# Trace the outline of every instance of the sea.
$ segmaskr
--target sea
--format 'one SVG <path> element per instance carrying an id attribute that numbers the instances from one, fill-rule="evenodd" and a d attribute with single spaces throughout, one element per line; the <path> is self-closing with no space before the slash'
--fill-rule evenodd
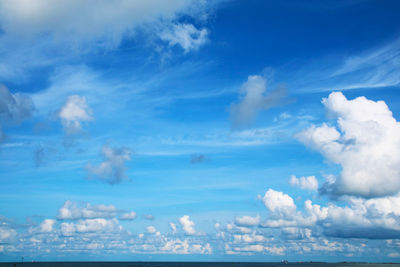
<path id="1" fill-rule="evenodd" d="M 400 266 L 400 263 L 369 263 L 347 262 L 332 263 L 316 262 L 297 262 L 293 263 L 289 262 L 0 262 L 0 267 L 73 267 L 165 267 L 205 267 L 209 266 L 216 267 L 272 267 L 276 266 L 283 267 L 290 266 L 301 267 L 305 266 L 316 267 L 320 266 L 329 267 L 337 267 L 341 266 L 356 267 L 360 267 L 364 266 L 371 267 L 389 267 Z"/>

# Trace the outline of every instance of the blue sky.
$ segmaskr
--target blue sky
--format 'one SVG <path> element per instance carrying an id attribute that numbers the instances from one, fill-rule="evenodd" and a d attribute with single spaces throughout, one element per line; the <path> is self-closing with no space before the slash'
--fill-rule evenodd
<path id="1" fill-rule="evenodd" d="M 400 81 L 400 3 L 396 1 L 159 1 L 100 1 L 0 0 L 0 261 L 35 260 L 130 260 L 279 261 L 284 258 L 293 261 L 398 261 L 400 257 L 400 98 L 398 92 Z"/>

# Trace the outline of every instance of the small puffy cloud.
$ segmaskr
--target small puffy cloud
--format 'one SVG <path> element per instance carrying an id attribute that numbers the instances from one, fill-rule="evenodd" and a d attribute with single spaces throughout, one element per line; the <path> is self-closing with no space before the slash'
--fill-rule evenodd
<path id="1" fill-rule="evenodd" d="M 0 243 L 6 242 L 11 240 L 12 239 L 17 236 L 17 231 L 9 227 L 4 227 L 4 225 L 3 224 L 1 228 L 0 226 Z"/>
<path id="2" fill-rule="evenodd" d="M 13 94 L 4 86 L 0 84 L 0 142 L 5 139 L 5 135 L 2 131 L 1 126 L 8 123 L 13 124 L 17 124 L 28 118 L 32 115 L 34 109 L 34 105 L 32 99 L 28 96 L 23 95 L 18 93 Z"/>
<path id="3" fill-rule="evenodd" d="M 239 102 L 231 105 L 230 112 L 232 123 L 232 128 L 238 128 L 246 126 L 250 124 L 256 117 L 260 111 L 269 109 L 282 103 L 287 94 L 286 88 L 282 86 L 275 89 L 267 93 L 267 84 L 266 79 L 261 76 L 257 75 L 248 76 L 248 80 L 242 86 L 240 91 L 241 95 Z"/>
<path id="4" fill-rule="evenodd" d="M 267 239 L 262 235 L 258 235 L 254 232 L 251 234 L 235 234 L 234 237 L 234 242 L 239 243 L 243 242 L 246 243 L 254 243 L 267 241 Z"/>
<path id="5" fill-rule="evenodd" d="M 278 191 L 272 190 L 274 189 L 269 189 L 265 194 L 262 200 L 267 209 L 274 214 L 280 214 L 286 216 L 291 216 L 296 210 L 296 206 L 294 203 L 293 199 L 288 195 Z"/>
<path id="6" fill-rule="evenodd" d="M 149 214 L 145 214 L 144 217 L 146 220 L 154 220 L 155 218 L 153 215 Z"/>
<path id="7" fill-rule="evenodd" d="M 193 154 L 191 157 L 191 161 L 189 161 L 193 164 L 202 163 L 207 160 L 207 157 L 203 154 Z"/>
<path id="8" fill-rule="evenodd" d="M 253 230 L 250 228 L 242 226 L 239 226 L 235 224 L 230 224 L 230 223 L 226 225 L 226 229 L 228 232 L 244 234 L 248 234 L 252 233 Z"/>
<path id="9" fill-rule="evenodd" d="M 177 228 L 175 223 L 170 222 L 169 225 L 172 230 L 173 233 L 176 233 L 177 232 Z"/>
<path id="10" fill-rule="evenodd" d="M 55 220 L 51 219 L 45 219 L 39 226 L 39 231 L 45 233 L 52 232 L 54 230 L 54 226 L 56 222 Z"/>
<path id="11" fill-rule="evenodd" d="M 180 218 L 179 217 L 179 221 L 184 231 L 187 235 L 192 235 L 196 234 L 196 230 L 194 229 L 195 223 L 192 221 L 190 219 L 188 215 L 185 215 Z"/>
<path id="12" fill-rule="evenodd" d="M 67 223 L 63 222 L 65 223 L 61 223 L 60 228 L 60 230 L 63 236 L 71 236 L 75 234 L 75 224 L 73 223 Z"/>
<path id="13" fill-rule="evenodd" d="M 262 245 L 256 244 L 258 245 L 249 245 L 242 247 L 237 247 L 234 249 L 235 251 L 246 252 L 263 252 L 264 250 L 264 246 Z"/>
<path id="14" fill-rule="evenodd" d="M 121 182 L 125 177 L 125 168 L 126 170 L 125 162 L 131 160 L 131 151 L 127 148 L 122 147 L 118 148 L 112 148 L 106 145 L 102 147 L 101 154 L 104 160 L 97 166 L 93 166 L 91 163 L 87 164 L 86 169 L 88 172 L 90 178 L 96 178 L 101 180 L 110 184 L 117 184 Z"/>
<path id="15" fill-rule="evenodd" d="M 312 126 L 297 135 L 298 139 L 306 145 L 320 152 L 325 158 L 334 163 L 341 165 L 342 171 L 336 179 L 331 179 L 320 188 L 321 193 L 327 193 L 333 196 L 348 195 L 359 196 L 368 198 L 394 195 L 400 191 L 400 155 L 399 151 L 400 143 L 400 124 L 394 117 L 384 101 L 373 101 L 361 96 L 350 101 L 340 92 L 334 92 L 322 101 L 329 115 L 337 118 L 337 126 L 329 126 L 325 123 L 318 127 Z"/>
<path id="16" fill-rule="evenodd" d="M 146 232 L 150 234 L 132 234 L 124 229 L 116 218 L 83 218 L 75 220 L 63 221 L 58 221 L 50 219 L 45 219 L 39 224 L 28 228 L 14 225 L 0 215 L 0 252 L 9 254 L 12 253 L 23 253 L 26 257 L 35 256 L 36 258 L 47 257 L 50 253 L 54 255 L 64 253 L 65 257 L 76 252 L 86 255 L 95 255 L 113 253 L 129 253 L 140 254 L 144 253 L 159 254 L 207 254 L 212 253 L 212 245 L 215 245 L 213 240 L 207 235 L 185 236 L 184 240 L 168 234 L 164 235 L 153 226 L 147 227 Z"/>
<path id="17" fill-rule="evenodd" d="M 93 120 L 92 112 L 86 101 L 86 98 L 78 95 L 74 95 L 68 97 L 66 101 L 59 111 L 58 116 L 60 119 L 64 128 L 66 135 L 71 135 L 80 134 L 82 131 L 82 123 Z"/>
<path id="18" fill-rule="evenodd" d="M 147 225 L 146 230 L 149 234 L 153 234 L 157 232 L 156 228 L 153 226 L 148 226 Z"/>
<path id="19" fill-rule="evenodd" d="M 28 230 L 29 234 L 33 235 L 37 234 L 38 235 L 44 235 L 54 233 L 56 232 L 56 220 L 52 219 L 45 219 L 37 226 L 30 226 Z"/>
<path id="20" fill-rule="evenodd" d="M 186 53 L 197 50 L 203 45 L 207 42 L 208 31 L 204 28 L 202 29 L 197 29 L 194 25 L 190 24 L 174 24 L 166 29 L 159 35 L 162 40 L 168 42 L 169 46 L 179 45 L 184 51 Z"/>
<path id="21" fill-rule="evenodd" d="M 318 220 L 326 217 L 327 212 L 326 208 L 322 208 L 318 205 L 312 204 L 312 202 L 308 200 L 304 202 L 304 209 L 306 212 L 306 216 L 301 212 L 297 210 L 297 207 L 294 202 L 293 198 L 288 195 L 281 192 L 269 189 L 266 193 L 262 200 L 269 212 L 269 215 L 266 221 L 262 222 L 260 225 L 261 227 L 272 228 L 281 228 L 282 234 L 287 235 L 288 231 L 285 231 L 285 228 L 302 227 L 313 227 Z"/>
<path id="22" fill-rule="evenodd" d="M 187 239 L 182 240 L 180 239 L 166 239 L 166 241 L 161 248 L 160 246 L 160 252 L 164 252 L 178 254 L 210 254 L 212 253 L 212 249 L 210 244 L 208 243 L 203 244 L 201 243 L 192 243 Z"/>
<path id="23" fill-rule="evenodd" d="M 267 252 L 274 255 L 284 255 L 286 249 L 283 247 L 271 247 L 261 244 L 247 244 L 244 246 L 238 246 L 233 248 L 233 251 L 226 251 L 228 252 L 232 252 L 227 254 L 245 253 L 248 254 L 258 253 L 262 253 Z"/>
<path id="24" fill-rule="evenodd" d="M 136 217 L 136 213 L 133 211 L 125 213 L 124 213 L 119 216 L 119 219 L 122 220 L 134 220 Z"/>
<path id="25" fill-rule="evenodd" d="M 57 218 L 60 220 L 74 220 L 78 219 L 99 218 L 110 218 L 115 217 L 117 213 L 117 209 L 112 205 L 92 205 L 89 203 L 87 203 L 83 206 L 69 200 L 68 199 L 60 209 L 59 209 Z"/>
<path id="26" fill-rule="evenodd" d="M 258 225 L 260 221 L 260 217 L 258 216 L 254 217 L 248 216 L 244 216 L 240 217 L 236 217 L 235 220 L 235 224 L 241 226 L 254 226 Z"/>
<path id="27" fill-rule="evenodd" d="M 112 219 L 97 218 L 93 219 L 89 219 L 81 220 L 75 223 L 61 223 L 61 231 L 64 236 L 70 236 L 76 233 L 89 233 L 94 232 L 92 233 L 107 232 L 117 232 L 122 230 L 122 228 L 119 224 L 118 220 L 114 218 Z"/>
<path id="28" fill-rule="evenodd" d="M 289 182 L 290 182 L 290 185 L 294 186 L 299 187 L 302 189 L 309 190 L 313 191 L 318 189 L 318 181 L 315 177 L 315 176 L 302 177 L 298 178 L 296 176 L 292 175 Z"/>

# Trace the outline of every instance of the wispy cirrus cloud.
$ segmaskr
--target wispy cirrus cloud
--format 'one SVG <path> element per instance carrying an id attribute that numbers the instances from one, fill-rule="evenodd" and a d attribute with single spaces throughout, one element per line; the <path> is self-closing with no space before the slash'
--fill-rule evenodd
<path id="1" fill-rule="evenodd" d="M 321 91 L 344 90 L 391 87 L 400 85 L 400 78 L 398 74 L 400 71 L 400 39 L 397 38 L 386 43 L 378 45 L 373 48 L 369 49 L 350 55 L 345 55 L 338 59 L 337 55 L 334 59 L 320 59 L 312 63 L 302 67 L 300 71 L 294 72 L 287 80 L 288 84 L 300 92 L 316 92 Z"/>

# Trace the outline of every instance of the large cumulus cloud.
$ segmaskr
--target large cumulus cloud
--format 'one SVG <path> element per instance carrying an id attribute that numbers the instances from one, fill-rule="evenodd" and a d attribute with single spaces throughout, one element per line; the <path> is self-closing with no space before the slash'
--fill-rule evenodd
<path id="1" fill-rule="evenodd" d="M 384 101 L 373 101 L 361 96 L 350 101 L 340 92 L 334 92 L 322 101 L 329 115 L 336 118 L 336 126 L 330 126 L 325 123 L 320 126 L 313 126 L 298 134 L 299 140 L 308 146 L 318 151 L 328 160 L 342 166 L 342 172 L 336 178 L 329 181 L 320 189 L 322 193 L 327 193 L 333 195 L 351 195 L 369 198 L 393 195 L 400 191 L 400 123 L 394 118 L 392 113 Z"/>

